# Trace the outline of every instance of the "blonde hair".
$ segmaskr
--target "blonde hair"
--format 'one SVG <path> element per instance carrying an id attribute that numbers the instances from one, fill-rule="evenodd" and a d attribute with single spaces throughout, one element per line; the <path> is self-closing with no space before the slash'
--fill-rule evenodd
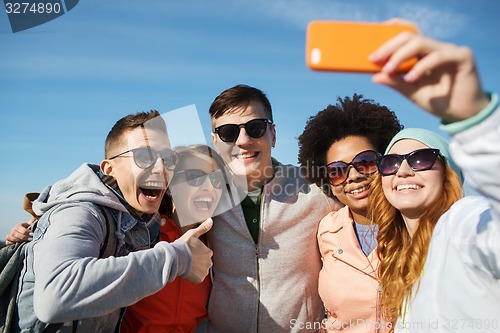
<path id="1" fill-rule="evenodd" d="M 462 197 L 462 183 L 459 177 L 448 164 L 444 162 L 443 194 L 437 203 L 423 213 L 419 219 L 418 226 L 412 238 L 408 232 L 400 212 L 390 204 L 384 195 L 381 182 L 382 176 L 376 175 L 372 183 L 372 193 L 370 197 L 369 214 L 374 222 L 379 224 L 377 252 L 381 261 L 379 267 L 379 277 L 382 289 L 381 300 L 381 309 L 385 320 L 392 323 L 394 329 L 397 318 L 402 314 L 403 299 L 411 296 L 414 284 L 419 281 L 425 262 L 433 230 L 440 217 L 457 201 Z"/>

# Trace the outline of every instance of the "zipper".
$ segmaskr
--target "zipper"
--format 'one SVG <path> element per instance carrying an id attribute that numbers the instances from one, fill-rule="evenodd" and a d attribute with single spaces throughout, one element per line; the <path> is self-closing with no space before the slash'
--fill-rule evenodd
<path id="1" fill-rule="evenodd" d="M 259 330 L 259 320 L 261 293 L 261 284 L 259 260 L 259 256 L 260 252 L 259 245 L 262 233 L 260 229 L 257 239 L 257 243 L 255 245 L 256 267 L 257 279 L 257 292 L 258 300 L 257 304 L 256 331 L 257 333 Z M 260 210 L 259 215 L 260 225 L 259 227 L 263 225 L 263 205 L 265 201 L 265 185 L 261 192 L 260 203 Z"/>
<path id="2" fill-rule="evenodd" d="M 259 248 L 257 244 L 256 243 L 255 248 L 256 263 L 257 281 L 257 295 L 258 299 L 257 303 L 256 320 L 256 332 L 258 332 L 259 322 L 260 302 L 261 291 L 260 284 L 259 255 Z"/>

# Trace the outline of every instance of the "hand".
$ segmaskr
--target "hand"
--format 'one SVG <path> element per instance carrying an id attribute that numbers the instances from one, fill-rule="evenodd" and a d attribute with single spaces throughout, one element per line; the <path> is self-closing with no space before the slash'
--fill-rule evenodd
<path id="1" fill-rule="evenodd" d="M 209 270 L 212 266 L 212 262 L 211 258 L 214 253 L 202 242 L 197 238 L 209 231 L 212 227 L 213 223 L 212 219 L 210 217 L 197 227 L 197 228 L 189 230 L 179 238 L 185 241 L 191 250 L 192 260 L 191 268 L 189 273 L 186 277 L 187 280 L 194 283 L 201 283 L 209 273 Z"/>
<path id="2" fill-rule="evenodd" d="M 37 219 L 33 218 L 32 218 L 28 221 L 19 223 L 14 226 L 6 237 L 6 245 L 10 245 L 15 243 L 19 243 L 27 241 L 31 241 L 33 235 L 32 231 L 28 229 L 31 224 Z"/>
<path id="3" fill-rule="evenodd" d="M 377 73 L 373 76 L 372 81 L 395 89 L 425 110 L 441 118 L 447 122 L 452 122 L 466 119 L 475 115 L 487 106 L 489 102 L 488 96 L 483 92 L 472 52 L 469 48 L 439 41 L 428 38 L 420 34 L 402 33 L 384 44 L 370 56 L 370 60 L 379 64 L 385 64 L 381 72 Z M 418 61 L 406 75 L 402 76 L 395 71 L 403 61 L 417 56 Z"/>

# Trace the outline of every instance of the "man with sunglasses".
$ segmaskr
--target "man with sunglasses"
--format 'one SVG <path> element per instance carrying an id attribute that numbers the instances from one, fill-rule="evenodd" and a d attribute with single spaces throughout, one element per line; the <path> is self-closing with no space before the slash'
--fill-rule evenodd
<path id="1" fill-rule="evenodd" d="M 230 210 L 214 218 L 213 232 L 208 234 L 214 253 L 213 286 L 209 303 L 209 320 L 207 331 L 212 332 L 313 332 L 319 329 L 324 315 L 323 306 L 318 294 L 318 276 L 321 265 L 315 237 L 318 222 L 326 213 L 338 208 L 336 202 L 329 198 L 315 185 L 310 185 L 297 167 L 280 163 L 271 157 L 271 150 L 276 142 L 276 129 L 273 121 L 271 105 L 265 94 L 258 89 L 244 85 L 238 85 L 226 90 L 216 97 L 209 109 L 213 128 L 212 139 L 215 146 L 232 172 L 243 198 L 242 202 Z"/>
<path id="2" fill-rule="evenodd" d="M 161 289 L 178 275 L 198 284 L 205 278 L 211 265 L 211 251 L 197 238 L 209 230 L 212 223 L 209 219 L 197 228 L 189 231 L 172 244 L 162 241 L 151 247 L 154 236 L 149 233 L 159 222 L 158 210 L 177 161 L 177 155 L 171 150 L 165 124 L 158 112 L 154 110 L 124 117 L 116 123 L 107 136 L 105 147 L 105 158 L 100 165 L 84 164 L 68 177 L 45 189 L 33 204 L 33 210 L 41 216 L 31 243 L 27 245 L 26 261 L 23 269 L 18 300 L 19 328 L 21 332 L 42 331 L 50 323 L 66 323 L 57 331 L 67 331 L 69 327 L 77 325 L 78 332 L 114 332 L 121 316 L 121 309 Z"/>

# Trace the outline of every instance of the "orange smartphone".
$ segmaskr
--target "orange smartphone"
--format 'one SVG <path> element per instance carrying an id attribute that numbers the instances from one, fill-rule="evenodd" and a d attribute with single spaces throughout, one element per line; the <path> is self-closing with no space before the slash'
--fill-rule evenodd
<path id="1" fill-rule="evenodd" d="M 328 71 L 372 73 L 381 71 L 381 66 L 369 61 L 367 57 L 388 40 L 404 31 L 408 31 L 416 33 L 417 29 L 412 24 L 393 23 L 347 22 L 345 21 L 311 21 L 307 28 L 306 49 L 306 64 L 311 70 Z M 402 73 L 407 72 L 416 62 L 417 58 L 412 58 L 402 64 L 397 70 Z"/>

